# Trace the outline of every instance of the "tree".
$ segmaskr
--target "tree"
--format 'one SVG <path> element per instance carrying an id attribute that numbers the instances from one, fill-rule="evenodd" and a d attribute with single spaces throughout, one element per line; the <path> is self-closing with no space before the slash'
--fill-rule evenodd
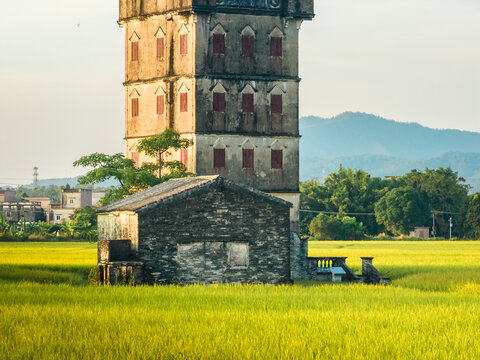
<path id="1" fill-rule="evenodd" d="M 416 226 L 425 222 L 425 211 L 426 205 L 414 188 L 408 186 L 395 188 L 387 192 L 380 200 L 375 203 L 375 209 L 376 219 L 378 223 L 383 224 L 388 231 L 396 235 L 407 234 Z"/>
<path id="2" fill-rule="evenodd" d="M 364 236 L 365 229 L 362 223 L 357 222 L 355 218 L 346 216 L 342 217 L 329 215 L 321 213 L 311 221 L 309 229 L 311 234 L 316 238 L 328 240 L 361 240 Z"/>
<path id="3" fill-rule="evenodd" d="M 309 226 L 309 231 L 315 238 L 327 240 L 342 240 L 343 236 L 342 225 L 341 221 L 337 218 L 323 213 L 319 213 L 311 222 Z"/>
<path id="4" fill-rule="evenodd" d="M 349 213 L 374 213 L 374 203 L 389 189 L 387 188 L 393 184 L 391 180 L 383 180 L 377 177 L 372 177 L 362 169 L 354 170 L 340 166 L 338 172 L 330 174 L 321 185 L 317 179 L 306 181 L 300 185 L 301 196 L 300 197 L 300 207 L 304 210 L 314 210 L 321 211 L 338 212 L 341 218 Z M 367 233 L 372 234 L 378 233 L 379 227 L 374 216 L 366 215 L 361 218 Z M 314 217 L 313 213 L 302 212 L 300 220 L 301 233 L 306 235 L 309 223 Z"/>
<path id="5" fill-rule="evenodd" d="M 475 239 L 480 239 L 480 193 L 475 193 L 468 197 L 467 205 L 467 209 L 466 213 L 464 226 L 465 230 L 465 235 L 470 238 Z"/>
<path id="6" fill-rule="evenodd" d="M 322 186 L 317 178 L 305 181 L 300 183 L 300 206 L 302 210 L 325 211 L 326 209 L 325 200 L 330 197 L 326 187 Z M 302 211 L 300 214 L 300 235 L 309 235 L 309 226 L 311 222 L 316 216 L 315 212 Z"/>
<path id="7" fill-rule="evenodd" d="M 465 207 L 467 202 L 469 186 L 465 183 L 465 179 L 461 177 L 449 167 L 447 168 L 440 167 L 437 169 L 430 169 L 426 168 L 424 172 L 416 170 L 413 170 L 399 178 L 399 184 L 402 186 L 410 186 L 416 190 L 425 204 L 424 211 L 424 219 L 430 219 L 431 211 L 437 211 L 435 218 L 437 233 L 447 235 L 449 228 L 449 224 L 448 220 L 452 213 L 459 214 L 465 212 Z M 463 227 L 463 217 L 458 215 L 456 230 L 457 235 L 463 235 L 460 231 Z M 445 211 L 445 214 L 440 213 Z"/>
<path id="8" fill-rule="evenodd" d="M 354 217 L 353 217 L 346 216 L 341 219 L 343 234 L 344 234 L 343 238 L 346 240 L 360 240 L 364 238 L 365 231 L 365 227 L 364 227 L 362 222 L 357 222 L 356 218 Z"/>
<path id="9" fill-rule="evenodd" d="M 193 174 L 188 172 L 183 164 L 178 161 L 163 161 L 161 154 L 169 155 L 169 149 L 184 149 L 192 144 L 191 140 L 180 139 L 180 134 L 168 129 L 161 134 L 148 138 L 142 140 L 137 148 L 140 151 L 144 151 L 148 156 L 157 157 L 156 163 L 143 163 L 138 169 L 133 160 L 125 158 L 123 154 L 119 153 L 112 155 L 97 153 L 85 156 L 74 162 L 74 166 L 94 167 L 86 175 L 79 178 L 78 182 L 83 185 L 100 183 L 108 179 L 113 178 L 117 180 L 120 186 L 107 189 L 106 194 L 100 201 L 100 205 L 105 205 L 158 184 L 172 178 L 189 176 Z M 168 174 L 160 177 L 160 168 L 168 169 Z"/>

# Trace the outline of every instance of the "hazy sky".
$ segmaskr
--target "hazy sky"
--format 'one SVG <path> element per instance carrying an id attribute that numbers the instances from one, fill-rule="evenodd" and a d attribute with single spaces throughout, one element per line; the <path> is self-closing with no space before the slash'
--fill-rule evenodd
<path id="1" fill-rule="evenodd" d="M 300 115 L 333 116 L 345 111 L 362 111 L 404 122 L 416 122 L 429 127 L 480 131 L 480 0 L 317 0 L 315 4 L 316 18 L 302 25 L 300 39 L 300 70 L 302 79 L 300 94 Z M 73 168 L 72 162 L 83 155 L 95 152 L 123 152 L 124 121 L 123 112 L 123 31 L 116 23 L 118 12 L 118 0 L 25 0 L 20 3 L 10 2 L 3 4 L 0 14 L 0 82 L 3 91 L 0 101 L 0 185 L 30 183 L 33 165 L 39 166 L 40 178 L 63 177 L 81 174 L 85 170 Z"/>

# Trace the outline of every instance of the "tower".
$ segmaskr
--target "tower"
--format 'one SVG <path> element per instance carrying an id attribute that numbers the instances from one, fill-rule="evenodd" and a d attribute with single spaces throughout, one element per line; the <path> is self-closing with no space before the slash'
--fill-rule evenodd
<path id="1" fill-rule="evenodd" d="M 194 140 L 192 146 L 171 155 L 173 159 L 181 160 L 191 172 L 201 175 L 219 174 L 226 178 L 249 185 L 292 202 L 292 230 L 298 229 L 299 177 L 298 78 L 298 35 L 301 22 L 313 18 L 313 0 L 120 0 L 119 24 L 125 29 L 125 72 L 126 156 L 139 163 L 154 160 L 136 152 L 136 145 L 140 139 L 160 133 L 167 128 L 175 129 L 184 137 Z"/>

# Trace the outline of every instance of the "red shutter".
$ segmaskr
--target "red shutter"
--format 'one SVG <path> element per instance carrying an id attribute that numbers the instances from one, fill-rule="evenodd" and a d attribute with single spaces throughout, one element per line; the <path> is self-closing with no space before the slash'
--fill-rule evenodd
<path id="1" fill-rule="evenodd" d="M 163 37 L 159 37 L 158 39 L 157 37 L 157 58 L 159 59 L 164 58 L 164 39 Z"/>
<path id="2" fill-rule="evenodd" d="M 188 108 L 188 94 L 186 93 L 181 93 L 180 96 L 180 112 L 187 112 Z"/>
<path id="3" fill-rule="evenodd" d="M 280 37 L 271 37 L 270 42 L 270 56 L 282 56 L 282 38 Z"/>
<path id="4" fill-rule="evenodd" d="M 242 112 L 245 113 L 253 113 L 254 111 L 254 95 L 252 94 L 242 94 Z"/>
<path id="5" fill-rule="evenodd" d="M 225 168 L 225 149 L 214 149 L 214 168 Z"/>
<path id="6" fill-rule="evenodd" d="M 282 114 L 282 95 L 273 95 L 272 93 L 271 98 L 271 113 L 274 114 Z"/>
<path id="7" fill-rule="evenodd" d="M 157 98 L 157 115 L 163 115 L 164 113 L 164 95 L 158 95 Z"/>
<path id="8" fill-rule="evenodd" d="M 222 34 L 213 34 L 213 54 L 224 54 L 225 52 L 225 36 Z"/>
<path id="9" fill-rule="evenodd" d="M 243 149 L 242 152 L 243 157 L 242 155 L 243 160 L 242 163 L 242 168 L 245 169 L 253 169 L 254 167 L 254 149 Z"/>
<path id="10" fill-rule="evenodd" d="M 188 149 L 181 149 L 181 161 L 183 165 L 187 168 L 188 166 Z"/>
<path id="11" fill-rule="evenodd" d="M 253 56 L 254 54 L 254 36 L 242 36 L 242 55 L 245 56 Z"/>
<path id="12" fill-rule="evenodd" d="M 134 162 L 135 169 L 136 168 L 140 167 L 139 166 L 139 154 L 136 152 L 132 152 L 131 155 L 131 157 Z"/>
<path id="13" fill-rule="evenodd" d="M 225 93 L 213 93 L 213 111 L 218 112 L 224 112 L 225 110 Z"/>
<path id="14" fill-rule="evenodd" d="M 137 61 L 138 59 L 138 43 L 136 40 L 135 42 L 131 42 L 131 61 Z"/>
<path id="15" fill-rule="evenodd" d="M 273 150 L 272 148 L 271 153 L 271 168 L 274 169 L 282 169 L 283 165 L 283 150 Z"/>
<path id="16" fill-rule="evenodd" d="M 183 55 L 187 54 L 187 35 L 185 34 L 181 35 L 180 36 L 180 54 Z"/>
<path id="17" fill-rule="evenodd" d="M 138 98 L 132 98 L 131 101 L 131 107 L 132 107 L 131 111 L 132 117 L 138 117 L 139 115 L 139 107 Z"/>

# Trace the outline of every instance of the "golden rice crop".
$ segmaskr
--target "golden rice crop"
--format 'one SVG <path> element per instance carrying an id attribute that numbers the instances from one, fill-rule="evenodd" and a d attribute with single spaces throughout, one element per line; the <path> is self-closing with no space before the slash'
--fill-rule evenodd
<path id="1" fill-rule="evenodd" d="M 390 270 L 394 276 L 394 286 L 339 285 L 300 286 L 234 285 L 139 287 L 94 287 L 59 284 L 40 284 L 34 279 L 22 281 L 5 280 L 0 272 L 0 358 L 17 359 L 125 358 L 140 359 L 180 358 L 209 359 L 469 359 L 480 358 L 480 285 L 473 281 L 464 281 L 462 267 L 478 271 L 480 243 L 433 243 L 431 254 L 426 243 L 354 243 L 312 243 L 311 250 L 326 255 L 348 256 L 354 267 L 361 263 L 354 258 L 361 255 L 375 255 L 374 264 L 383 269 Z M 86 267 L 95 263 L 95 247 L 87 244 L 68 244 L 64 251 L 71 257 L 64 261 L 64 274 L 75 268 L 75 261 Z M 1 244 L 0 266 L 8 266 L 13 270 L 35 265 L 30 258 L 22 261 L 21 245 L 31 249 L 31 244 Z M 51 252 L 53 244 L 35 245 L 38 261 L 53 272 L 62 270 L 62 262 Z M 423 290 L 415 276 L 433 277 L 431 281 L 455 281 L 441 274 L 446 270 L 458 277 L 456 287 Z M 415 273 L 415 259 L 418 255 L 422 262 Z M 55 244 L 60 257 L 62 244 Z M 441 259 L 435 260 L 440 255 L 456 260 Z"/>

